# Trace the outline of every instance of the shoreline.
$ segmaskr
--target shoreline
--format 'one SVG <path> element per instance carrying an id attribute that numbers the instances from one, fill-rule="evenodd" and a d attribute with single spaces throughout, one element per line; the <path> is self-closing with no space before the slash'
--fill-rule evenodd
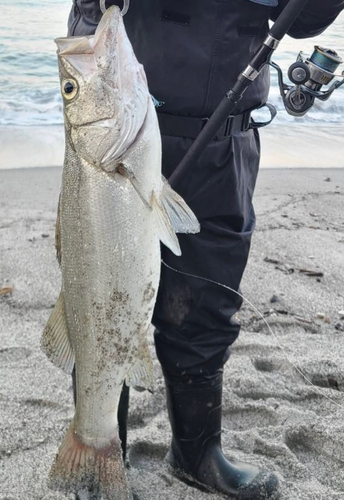
<path id="1" fill-rule="evenodd" d="M 260 130 L 261 142 L 261 161 L 260 166 L 261 170 L 276 168 L 344 168 L 344 125 L 340 124 L 322 125 L 309 125 L 281 123 L 273 124 Z M 63 164 L 64 152 L 64 130 L 63 125 L 22 127 L 12 126 L 0 126 L 0 170 L 54 166 L 59 166 Z"/>

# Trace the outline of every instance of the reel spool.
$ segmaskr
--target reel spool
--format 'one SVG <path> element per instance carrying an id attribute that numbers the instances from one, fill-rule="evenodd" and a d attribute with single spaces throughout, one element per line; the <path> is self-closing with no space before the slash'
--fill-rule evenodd
<path id="1" fill-rule="evenodd" d="M 344 84 L 344 72 L 339 75 L 334 74 L 338 67 L 343 61 L 341 57 L 333 50 L 315 46 L 313 54 L 309 58 L 305 59 L 303 53 L 300 52 L 296 62 L 291 65 L 288 71 L 288 76 L 294 86 L 286 85 L 283 80 L 283 74 L 279 66 L 273 62 L 269 64 L 276 69 L 278 73 L 279 86 L 281 95 L 286 109 L 289 114 L 299 117 L 304 116 L 313 105 L 316 98 L 324 101 L 328 99 L 337 88 Z M 326 90 L 321 90 L 323 86 L 329 85 L 336 76 L 342 80 L 337 80 Z"/>

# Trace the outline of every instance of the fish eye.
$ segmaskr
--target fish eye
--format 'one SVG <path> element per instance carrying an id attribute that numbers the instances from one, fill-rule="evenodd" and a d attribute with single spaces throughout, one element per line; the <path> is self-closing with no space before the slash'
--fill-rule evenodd
<path id="1" fill-rule="evenodd" d="M 62 81 L 61 89 L 63 97 L 67 100 L 71 100 L 72 99 L 77 95 L 78 91 L 78 86 L 77 82 L 73 79 L 66 79 Z"/>

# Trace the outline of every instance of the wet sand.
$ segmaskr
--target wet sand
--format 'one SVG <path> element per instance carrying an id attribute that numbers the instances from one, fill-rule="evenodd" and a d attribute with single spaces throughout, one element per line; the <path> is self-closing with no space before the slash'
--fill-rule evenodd
<path id="1" fill-rule="evenodd" d="M 344 124 L 318 125 L 314 131 L 314 125 L 299 123 L 275 123 L 260 130 L 262 150 L 261 161 L 262 168 L 344 168 L 344 147 L 343 143 L 344 131 Z M 64 132 L 62 124 L 53 126 L 32 126 L 28 127 L 0 126 L 0 169 L 57 166 L 63 164 L 64 150 Z"/>
<path id="2" fill-rule="evenodd" d="M 273 336 L 258 314 L 245 304 L 240 314 L 243 330 L 226 367 L 223 408 L 223 447 L 227 455 L 277 471 L 283 482 L 283 500 L 343 500 L 344 493 L 344 318 L 338 313 L 344 310 L 344 169 L 271 169 L 261 171 L 255 199 L 258 221 L 249 263 L 242 286 L 243 294 L 261 311 L 273 330 Z M 73 497 L 50 491 L 46 485 L 46 478 L 55 453 L 73 414 L 71 379 L 49 363 L 39 348 L 40 335 L 58 296 L 60 279 L 54 248 L 54 227 L 61 172 L 59 168 L 0 170 L 0 288 L 14 287 L 12 294 L 0 295 L 0 500 L 60 500 Z M 128 472 L 136 500 L 220 500 L 219 496 L 192 489 L 171 476 L 164 462 L 170 438 L 160 367 L 154 356 L 156 383 L 154 394 L 132 392 L 129 421 L 130 468 Z"/>

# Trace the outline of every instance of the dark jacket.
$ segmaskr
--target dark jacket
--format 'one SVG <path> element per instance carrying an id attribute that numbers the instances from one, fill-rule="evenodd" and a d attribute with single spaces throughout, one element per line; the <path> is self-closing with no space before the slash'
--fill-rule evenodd
<path id="1" fill-rule="evenodd" d="M 168 113 L 204 117 L 210 115 L 224 94 L 234 83 L 238 75 L 246 66 L 249 60 L 266 36 L 268 29 L 268 20 L 276 18 L 289 0 L 131 0 L 129 12 L 125 17 L 125 24 L 138 59 L 144 65 L 152 95 L 164 103 L 162 111 Z M 332 22 L 344 7 L 344 0 L 310 0 L 308 6 L 291 29 L 289 35 L 299 38 L 318 35 Z M 92 34 L 101 16 L 98 0 L 75 0 L 69 21 L 69 34 L 74 35 Z M 260 76 L 247 91 L 236 112 L 258 107 L 266 102 L 269 89 L 269 69 L 265 68 Z M 123 3 L 119 0 L 109 0 L 107 5 Z"/>

